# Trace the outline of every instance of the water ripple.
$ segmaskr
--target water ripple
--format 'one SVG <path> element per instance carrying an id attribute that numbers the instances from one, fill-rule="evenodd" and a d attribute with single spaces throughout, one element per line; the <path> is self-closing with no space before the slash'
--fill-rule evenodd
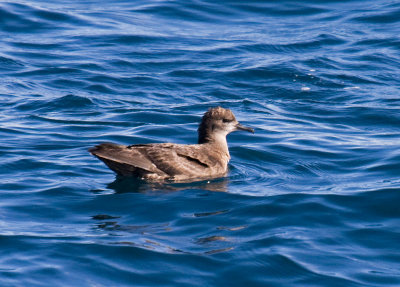
<path id="1" fill-rule="evenodd" d="M 180 2 L 156 1 L 141 3 L 129 1 L 21 1 L 0 4 L 0 110 L 1 231 L 0 276 L 2 285 L 131 286 L 212 286 L 216 285 L 253 286 L 396 286 L 400 284 L 398 247 L 399 235 L 399 160 L 400 118 L 398 114 L 399 60 L 398 17 L 400 6 L 392 1 L 332 1 L 309 0 L 298 3 L 293 2 L 225 1 L 214 3 L 205 0 Z M 219 105 L 231 108 L 240 122 L 255 128 L 255 134 L 232 133 L 228 136 L 231 158 L 227 177 L 194 183 L 158 184 L 117 177 L 86 151 L 90 146 L 107 141 L 128 144 L 156 142 L 197 143 L 197 124 L 206 109 Z"/>

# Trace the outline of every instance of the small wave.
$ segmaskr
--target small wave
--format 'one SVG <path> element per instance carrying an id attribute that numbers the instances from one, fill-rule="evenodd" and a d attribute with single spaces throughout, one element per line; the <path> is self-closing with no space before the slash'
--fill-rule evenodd
<path id="1" fill-rule="evenodd" d="M 0 5 L 0 26 L 3 31 L 18 33 L 25 33 L 29 31 L 29 33 L 36 33 L 47 30 L 54 30 L 72 26 L 86 25 L 89 23 L 81 17 L 67 13 L 58 12 L 35 7 L 31 5 L 12 3 L 8 3 Z"/>
<path id="2" fill-rule="evenodd" d="M 23 14 L 19 12 L 14 8 L 21 9 L 19 8 L 26 9 L 24 8 L 31 9 L 29 6 L 18 4 L 2 4 L 0 7 L 0 26 L 4 32 L 5 31 L 15 33 L 20 33 L 24 31 L 37 32 L 41 30 L 53 28 L 49 25 L 48 25 L 43 21 L 32 19 Z"/>
<path id="3" fill-rule="evenodd" d="M 6 70 L 6 71 L 8 70 L 12 71 L 21 69 L 25 66 L 24 63 L 18 60 L 8 57 L 0 56 L 0 67 L 3 71 Z"/>
<path id="4" fill-rule="evenodd" d="M 81 109 L 86 108 L 93 105 L 93 101 L 86 97 L 74 95 L 67 95 L 61 97 L 50 100 L 46 99 L 30 100 L 24 103 L 17 105 L 16 109 L 23 111 L 52 111 L 57 110 L 74 109 Z"/>
<path id="5" fill-rule="evenodd" d="M 14 74 L 14 76 L 23 77 L 27 77 L 42 76 L 50 75 L 71 74 L 80 74 L 81 72 L 80 70 L 72 68 L 60 67 L 48 67 L 44 68 L 34 69 L 32 70 L 19 72 Z"/>
<path id="6" fill-rule="evenodd" d="M 400 11 L 400 9 L 396 10 L 390 9 L 392 10 L 388 12 L 384 12 L 381 10 L 378 12 L 375 11 L 371 12 L 363 13 L 363 16 L 357 16 L 352 18 L 353 21 L 355 21 L 372 24 L 380 24 L 378 25 L 386 24 L 390 24 L 397 23 L 400 21 L 399 17 Z"/>

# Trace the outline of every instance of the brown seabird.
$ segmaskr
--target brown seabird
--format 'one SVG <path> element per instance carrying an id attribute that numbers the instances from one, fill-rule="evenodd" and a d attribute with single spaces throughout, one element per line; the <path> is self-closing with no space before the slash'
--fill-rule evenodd
<path id="1" fill-rule="evenodd" d="M 226 136 L 233 131 L 240 130 L 248 131 L 254 133 L 253 129 L 248 127 L 242 126 L 236 119 L 231 110 L 220 107 L 215 107 L 208 110 L 204 115 L 198 129 L 198 144 L 188 145 L 167 143 L 138 144 L 129 146 L 110 143 L 104 143 L 89 149 L 90 153 L 98 158 L 105 163 L 108 167 L 119 175 L 126 176 L 134 176 L 149 181 L 188 181 L 215 178 L 225 175 L 227 171 L 227 165 L 230 159 Z"/>

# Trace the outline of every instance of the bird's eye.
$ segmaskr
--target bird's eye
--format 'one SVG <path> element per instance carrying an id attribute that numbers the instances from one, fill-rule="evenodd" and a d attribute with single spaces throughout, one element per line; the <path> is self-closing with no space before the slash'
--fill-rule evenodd
<path id="1" fill-rule="evenodd" d="M 228 119 L 227 119 L 225 119 L 221 120 L 225 123 L 228 123 L 232 121 Z"/>

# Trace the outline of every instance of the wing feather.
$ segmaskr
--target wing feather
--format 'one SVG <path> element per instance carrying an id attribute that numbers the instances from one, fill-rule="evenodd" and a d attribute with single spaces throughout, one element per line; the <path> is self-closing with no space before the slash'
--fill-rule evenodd
<path id="1" fill-rule="evenodd" d="M 111 143 L 104 143 L 99 145 L 98 145 L 93 148 L 89 149 L 90 152 L 101 160 L 105 159 L 106 160 L 129 165 L 151 172 L 160 172 L 152 162 L 136 149 L 131 149 L 123 145 L 119 145 Z"/>

